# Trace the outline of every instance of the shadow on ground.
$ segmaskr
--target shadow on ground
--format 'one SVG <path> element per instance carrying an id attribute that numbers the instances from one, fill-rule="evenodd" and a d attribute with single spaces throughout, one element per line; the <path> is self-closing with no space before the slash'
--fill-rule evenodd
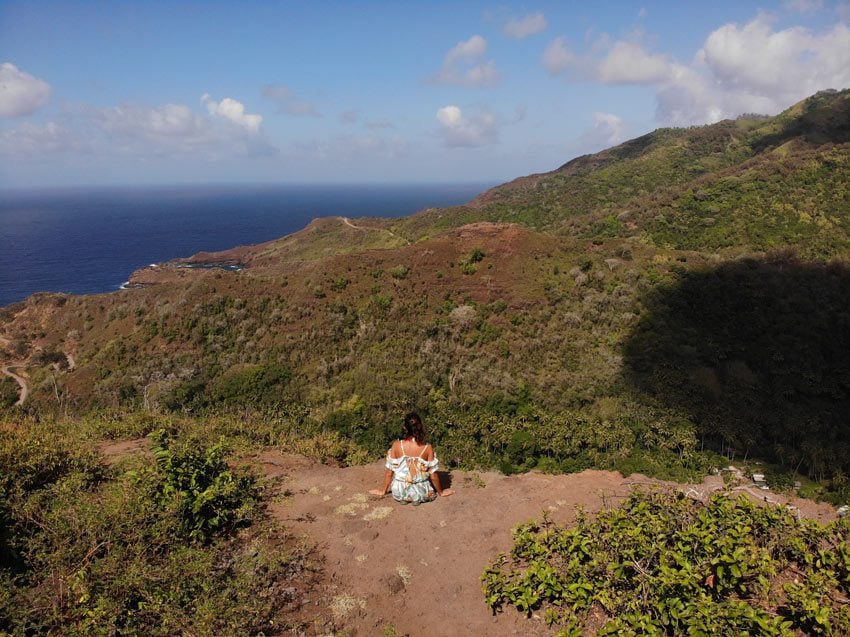
<path id="1" fill-rule="evenodd" d="M 641 394 L 678 411 L 696 423 L 703 442 L 716 448 L 732 448 L 742 453 L 754 453 L 820 479 L 832 476 L 837 469 L 850 474 L 850 270 L 845 265 L 805 263 L 785 254 L 762 259 L 743 259 L 711 269 L 682 273 L 675 284 L 654 289 L 645 301 L 646 310 L 625 346 L 625 377 Z"/>

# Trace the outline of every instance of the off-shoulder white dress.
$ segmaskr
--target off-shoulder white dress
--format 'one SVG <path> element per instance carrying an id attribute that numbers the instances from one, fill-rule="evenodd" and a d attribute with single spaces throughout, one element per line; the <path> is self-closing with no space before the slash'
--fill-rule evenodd
<path id="1" fill-rule="evenodd" d="M 400 502 L 418 504 L 436 499 L 436 493 L 430 480 L 430 474 L 438 470 L 438 461 L 436 453 L 432 453 L 432 460 L 428 461 L 423 458 L 430 445 L 426 445 L 418 456 L 410 456 L 405 453 L 404 442 L 400 441 L 402 456 L 394 459 L 389 451 L 387 455 L 386 468 L 392 471 L 394 475 L 391 487 L 391 491 L 394 499 Z"/>

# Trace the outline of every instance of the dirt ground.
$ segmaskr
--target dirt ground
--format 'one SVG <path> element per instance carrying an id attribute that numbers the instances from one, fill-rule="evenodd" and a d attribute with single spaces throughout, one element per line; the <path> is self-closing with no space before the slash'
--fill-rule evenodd
<path id="1" fill-rule="evenodd" d="M 569 475 L 526 474 L 508 477 L 497 473 L 455 471 L 446 476 L 456 494 L 421 506 L 399 505 L 388 496 L 381 498 L 369 495 L 367 490 L 380 487 L 383 471 L 382 464 L 345 468 L 326 467 L 300 457 L 269 450 L 258 458 L 266 475 L 282 478 L 279 496 L 271 506 L 271 513 L 293 531 L 316 543 L 325 560 L 325 600 L 337 626 L 343 627 L 346 635 L 382 635 L 391 627 L 398 634 L 415 636 L 494 635 L 553 635 L 538 616 L 530 619 L 510 609 L 494 617 L 484 603 L 479 577 L 494 554 L 511 548 L 511 528 L 548 511 L 554 522 L 570 523 L 580 507 L 589 512 L 616 505 L 636 486 L 683 490 L 700 500 L 724 486 L 720 476 L 709 477 L 701 485 L 675 485 L 636 475 L 625 478 L 614 472 L 590 471 Z M 757 500 L 791 504 L 803 515 L 824 521 L 835 516 L 833 507 L 747 487 L 741 488 Z"/>
<path id="2" fill-rule="evenodd" d="M 305 617 L 313 616 L 317 635 L 336 625 L 339 636 L 406 635 L 411 637 L 539 635 L 554 635 L 538 615 L 530 619 L 510 608 L 493 617 L 483 600 L 479 577 L 494 555 L 511 549 L 511 530 L 519 523 L 540 517 L 545 510 L 554 522 L 570 524 L 580 508 L 589 513 L 615 506 L 635 488 L 677 490 L 704 501 L 713 492 L 726 488 L 720 475 L 708 477 L 699 485 L 683 485 L 651 479 L 637 474 L 625 478 L 616 472 L 591 470 L 569 475 L 526 474 L 507 476 L 494 472 L 443 472 L 443 486 L 451 485 L 454 495 L 419 506 L 397 504 L 389 495 L 379 499 L 367 492 L 382 485 L 383 463 L 344 468 L 323 465 L 302 457 L 272 449 L 241 462 L 256 465 L 277 487 L 268 512 L 315 550 L 325 568 L 322 588 L 309 592 Z M 836 517 L 834 507 L 759 489 L 739 474 L 740 484 L 731 488 L 758 501 L 795 507 L 800 515 L 824 522 Z M 147 449 L 147 439 L 105 442 L 98 449 L 110 463 Z"/>

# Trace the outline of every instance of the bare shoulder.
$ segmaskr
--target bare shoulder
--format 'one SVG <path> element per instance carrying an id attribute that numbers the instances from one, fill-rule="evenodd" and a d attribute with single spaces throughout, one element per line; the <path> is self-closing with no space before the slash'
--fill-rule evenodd
<path id="1" fill-rule="evenodd" d="M 394 458 L 401 457 L 402 453 L 401 452 L 401 445 L 399 440 L 395 440 L 392 444 L 389 451 L 389 455 Z"/>
<path id="2" fill-rule="evenodd" d="M 422 453 L 422 457 L 427 461 L 433 460 L 434 456 L 434 450 L 431 444 L 427 443 Z"/>

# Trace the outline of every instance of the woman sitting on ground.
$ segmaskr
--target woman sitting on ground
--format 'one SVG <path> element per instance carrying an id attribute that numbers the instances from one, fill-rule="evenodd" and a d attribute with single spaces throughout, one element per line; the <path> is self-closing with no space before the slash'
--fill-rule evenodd
<path id="1" fill-rule="evenodd" d="M 419 414 L 411 413 L 404 417 L 403 439 L 394 441 L 387 455 L 383 490 L 370 490 L 372 495 L 383 496 L 390 490 L 395 500 L 402 503 L 420 504 L 435 499 L 437 495 L 446 497 L 452 495 L 452 489 L 442 489 L 438 473 L 438 460 L 432 446 L 427 443 L 425 429 Z"/>

